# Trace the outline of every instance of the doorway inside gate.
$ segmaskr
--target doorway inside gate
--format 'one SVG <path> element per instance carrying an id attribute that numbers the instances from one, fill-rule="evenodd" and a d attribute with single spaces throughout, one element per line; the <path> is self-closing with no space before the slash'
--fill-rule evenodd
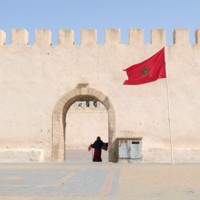
<path id="1" fill-rule="evenodd" d="M 66 115 L 65 139 L 65 162 L 91 162 L 94 154 L 94 149 L 88 150 L 89 145 L 93 143 L 96 139 L 98 135 L 104 143 L 108 143 L 108 116 L 107 111 L 104 105 L 95 99 L 91 98 L 82 98 L 71 105 L 71 106 Z M 101 150 L 102 162 L 108 162 L 108 151 Z"/>

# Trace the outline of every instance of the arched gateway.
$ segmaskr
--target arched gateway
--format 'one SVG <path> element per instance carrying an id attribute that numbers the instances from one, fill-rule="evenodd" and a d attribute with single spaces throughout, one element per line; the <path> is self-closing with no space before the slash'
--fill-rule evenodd
<path id="1" fill-rule="evenodd" d="M 52 161 L 60 161 L 60 162 L 64 161 L 65 153 L 64 142 L 66 141 L 64 140 L 65 134 L 65 122 L 66 114 L 71 105 L 78 100 L 82 98 L 94 98 L 101 102 L 105 107 L 107 109 L 108 117 L 108 122 L 109 154 L 109 161 L 111 162 L 115 162 L 116 160 L 116 147 L 115 143 L 116 135 L 115 112 L 112 104 L 109 98 L 106 96 L 101 92 L 92 88 L 90 88 L 88 83 L 81 83 L 73 90 L 72 90 L 61 97 L 56 104 L 53 111 L 53 117 L 52 122 L 53 120 L 52 135 Z"/>

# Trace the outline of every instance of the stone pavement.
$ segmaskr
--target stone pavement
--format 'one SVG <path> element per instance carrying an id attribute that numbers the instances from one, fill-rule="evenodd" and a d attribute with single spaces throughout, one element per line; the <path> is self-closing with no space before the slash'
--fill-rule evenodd
<path id="1" fill-rule="evenodd" d="M 104 161 L 101 163 L 92 163 L 90 153 L 82 150 L 72 151 L 68 150 L 66 154 L 66 162 L 60 163 L 6 163 L 0 163 L 0 200 L 54 200 L 52 199 L 61 200 L 67 199 L 72 200 L 78 199 L 97 200 L 118 200 L 122 199 L 131 200 L 137 199 L 142 200 L 150 200 L 154 199 L 161 200 L 187 200 L 200 200 L 200 164 L 177 164 L 173 165 L 169 164 L 126 164 L 110 163 L 105 160 L 107 156 L 106 154 L 103 155 Z"/>

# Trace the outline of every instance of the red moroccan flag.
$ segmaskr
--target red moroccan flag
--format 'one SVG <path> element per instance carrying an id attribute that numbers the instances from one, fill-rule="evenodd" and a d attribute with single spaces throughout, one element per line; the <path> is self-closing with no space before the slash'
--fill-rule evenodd
<path id="1" fill-rule="evenodd" d="M 154 81 L 161 78 L 166 78 L 165 63 L 164 48 L 162 49 L 154 55 L 148 59 L 138 64 L 133 65 L 130 67 L 122 71 L 126 71 L 128 78 L 129 79 L 124 82 L 124 85 L 137 85 L 146 83 Z"/>

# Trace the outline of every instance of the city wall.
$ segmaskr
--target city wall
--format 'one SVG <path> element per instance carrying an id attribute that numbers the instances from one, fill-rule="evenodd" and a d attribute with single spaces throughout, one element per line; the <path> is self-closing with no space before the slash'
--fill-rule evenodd
<path id="1" fill-rule="evenodd" d="M 103 103 L 107 112 L 108 121 L 109 161 L 116 161 L 117 157 L 116 150 L 116 139 L 120 137 L 142 137 L 142 162 L 158 162 L 171 163 L 171 146 L 169 125 L 171 121 L 172 144 L 175 163 L 182 162 L 200 162 L 200 134 L 198 124 L 200 124 L 200 95 L 199 91 L 200 69 L 200 28 L 195 32 L 196 44 L 189 44 L 189 29 L 175 29 L 173 36 L 175 42 L 171 45 L 166 45 L 166 34 L 165 30 L 152 29 L 151 34 L 151 44 L 143 44 L 143 29 L 129 29 L 129 44 L 120 44 L 120 29 L 105 29 L 105 44 L 97 45 L 97 30 L 81 30 L 81 45 L 74 45 L 74 34 L 72 30 L 59 30 L 58 46 L 51 46 L 51 32 L 46 29 L 36 29 L 34 46 L 28 45 L 28 31 L 20 29 L 12 29 L 12 41 L 10 45 L 6 45 L 5 41 L 6 35 L 1 29 L 0 34 L 0 136 L 0 154 L 1 162 L 64 161 L 66 114 L 71 105 L 82 97 L 93 97 Z M 134 86 L 124 86 L 123 82 L 127 79 L 126 73 L 122 70 L 148 58 L 165 46 L 166 52 L 166 59 L 168 76 L 169 102 L 167 96 L 167 79 L 161 79 L 151 83 Z M 169 103 L 171 117 L 169 118 Z"/>

